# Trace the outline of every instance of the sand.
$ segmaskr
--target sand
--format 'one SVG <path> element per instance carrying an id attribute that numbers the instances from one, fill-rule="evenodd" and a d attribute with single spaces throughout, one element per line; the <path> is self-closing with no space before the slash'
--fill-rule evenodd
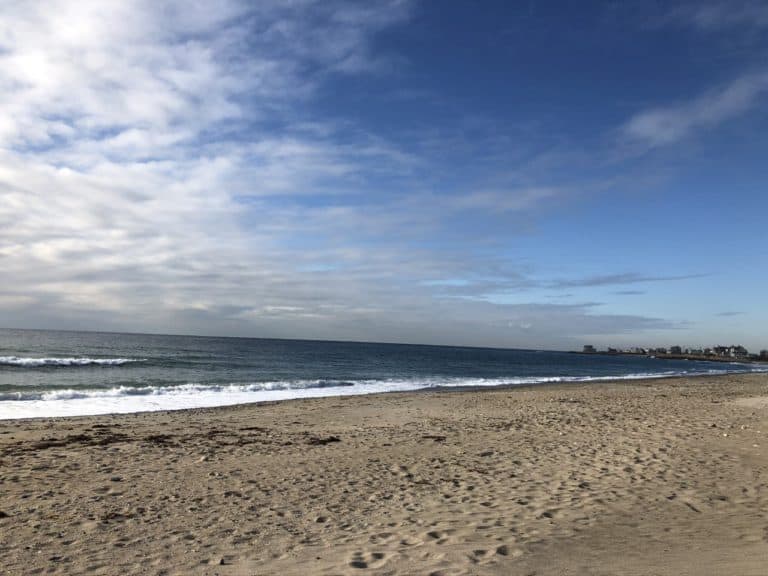
<path id="1" fill-rule="evenodd" d="M 768 574 L 768 375 L 738 376 L 316 399 L 180 412 L 0 422 L 0 571 L 4 574 L 196 574 L 214 575 L 385 574 L 761 575 Z"/>

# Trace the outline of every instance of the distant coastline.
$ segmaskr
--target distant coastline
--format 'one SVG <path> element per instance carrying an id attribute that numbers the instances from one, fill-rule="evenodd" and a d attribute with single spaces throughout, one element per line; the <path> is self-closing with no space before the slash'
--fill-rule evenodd
<path id="1" fill-rule="evenodd" d="M 593 356 L 634 356 L 661 359 L 674 360 L 687 360 L 726 363 L 745 363 L 768 364 L 768 358 L 753 357 L 728 357 L 707 355 L 689 354 L 651 353 L 624 351 L 616 351 L 598 350 L 589 352 L 583 351 L 571 351 L 568 353 L 575 354 Z"/>

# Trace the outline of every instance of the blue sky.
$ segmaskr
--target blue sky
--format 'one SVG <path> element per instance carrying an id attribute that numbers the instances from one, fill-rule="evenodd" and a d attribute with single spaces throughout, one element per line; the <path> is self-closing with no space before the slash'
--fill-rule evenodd
<path id="1" fill-rule="evenodd" d="M 768 135 L 768 5 L 755 1 L 677 3 L 613 2 L 372 1 L 70 2 L 49 0 L 0 6 L 0 298 L 0 326 L 412 342 L 568 349 L 590 342 L 599 346 L 744 344 L 755 350 L 768 347 L 766 290 Z"/>

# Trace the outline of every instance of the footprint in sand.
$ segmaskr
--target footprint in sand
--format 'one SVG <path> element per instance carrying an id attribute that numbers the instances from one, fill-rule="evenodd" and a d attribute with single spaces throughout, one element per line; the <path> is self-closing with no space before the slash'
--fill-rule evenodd
<path id="1" fill-rule="evenodd" d="M 467 556 L 472 564 L 486 564 L 500 561 L 500 556 L 516 558 L 522 555 L 522 551 L 518 549 L 512 549 L 506 545 L 501 545 L 494 550 L 490 549 L 475 549 Z"/>
<path id="2" fill-rule="evenodd" d="M 351 567 L 359 569 L 378 568 L 384 565 L 387 561 L 387 557 L 384 553 L 378 552 L 367 553 L 358 551 L 353 555 L 352 560 L 348 563 Z"/>
<path id="3" fill-rule="evenodd" d="M 496 554 L 502 556 L 507 556 L 511 557 L 516 558 L 522 555 L 523 551 L 516 548 L 512 548 L 505 544 L 504 544 L 497 547 L 495 551 Z"/>
<path id="4" fill-rule="evenodd" d="M 369 537 L 369 541 L 373 544 L 384 544 L 389 542 L 396 538 L 397 534 L 390 532 L 383 532 L 374 534 Z"/>
<path id="5" fill-rule="evenodd" d="M 450 540 L 450 536 L 456 531 L 449 528 L 449 530 L 433 530 L 426 533 L 426 536 L 436 544 L 438 545 L 442 545 L 446 543 Z"/>

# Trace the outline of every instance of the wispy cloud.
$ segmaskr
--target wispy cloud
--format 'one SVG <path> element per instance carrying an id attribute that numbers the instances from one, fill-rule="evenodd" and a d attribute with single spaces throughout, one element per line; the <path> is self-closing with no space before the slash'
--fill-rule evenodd
<path id="1" fill-rule="evenodd" d="M 630 315 L 607 315 L 595 314 L 593 310 L 597 305 L 592 303 L 568 305 L 548 304 L 525 304 L 509 306 L 506 311 L 510 326 L 519 328 L 523 325 L 526 332 L 532 334 L 543 334 L 556 332 L 566 325 L 572 324 L 569 334 L 576 338 L 591 336 L 614 335 L 624 334 L 647 330 L 676 330 L 685 328 L 687 324 L 683 322 L 674 322 L 659 318 Z"/>
<path id="2" fill-rule="evenodd" d="M 663 282 L 683 280 L 698 278 L 703 276 L 700 274 L 676 275 L 668 276 L 656 276 L 630 272 L 628 273 L 612 274 L 591 276 L 583 278 L 557 280 L 549 284 L 549 287 L 558 289 L 563 288 L 585 287 L 608 286 L 658 282 Z M 633 294 L 638 292 L 633 291 L 623 292 Z"/>
<path id="3" fill-rule="evenodd" d="M 711 31 L 727 29 L 736 27 L 747 28 L 761 28 L 768 27 L 768 6 L 763 0 L 720 0 L 722 1 L 689 3 L 676 7 L 667 14 L 665 21 L 686 24 L 693 26 L 704 31 Z"/>
<path id="4" fill-rule="evenodd" d="M 768 71 L 758 71 L 742 75 L 728 84 L 708 91 L 692 100 L 668 106 L 655 107 L 639 112 L 629 119 L 622 129 L 624 136 L 633 142 L 652 148 L 675 143 L 701 130 L 709 129 L 745 113 L 758 104 L 768 91 Z"/>

